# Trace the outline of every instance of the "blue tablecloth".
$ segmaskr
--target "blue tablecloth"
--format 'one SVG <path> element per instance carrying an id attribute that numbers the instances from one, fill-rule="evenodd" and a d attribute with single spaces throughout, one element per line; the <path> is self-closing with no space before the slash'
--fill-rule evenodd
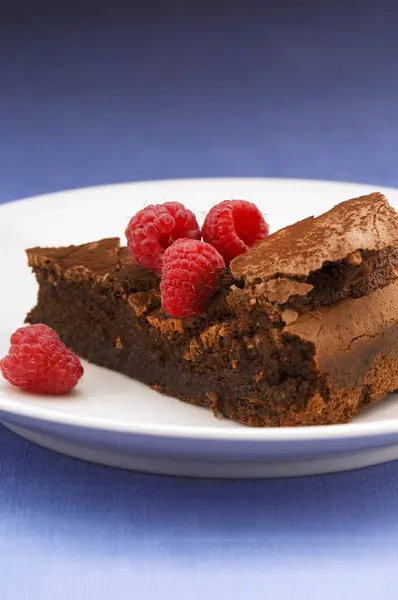
<path id="1" fill-rule="evenodd" d="M 258 2 L 200 3 L 173 0 L 152 2 L 139 9 L 127 1 L 54 3 L 41 1 L 3 6 L 0 21 L 0 202 L 60 189 L 112 182 L 170 177 L 267 176 L 339 179 L 397 186 L 398 75 L 396 69 L 398 42 L 395 25 L 398 14 L 393 2 Z M 91 465 L 45 451 L 0 428 L 0 597 L 5 600 L 123 599 L 173 598 L 177 600 L 212 598 L 252 599 L 279 598 L 349 599 L 396 598 L 395 575 L 398 554 L 398 463 L 348 473 L 293 480 L 238 482 L 187 480 L 142 475 Z"/>

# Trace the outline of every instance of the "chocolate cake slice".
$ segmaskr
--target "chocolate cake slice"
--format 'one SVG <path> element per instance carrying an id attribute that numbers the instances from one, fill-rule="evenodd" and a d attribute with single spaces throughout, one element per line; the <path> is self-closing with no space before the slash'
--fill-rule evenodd
<path id="1" fill-rule="evenodd" d="M 26 318 L 29 323 L 44 323 L 56 330 L 68 347 L 87 360 L 133 377 L 160 391 L 200 406 L 210 407 L 216 413 L 252 426 L 279 426 L 333 424 L 349 421 L 362 407 L 379 400 L 398 387 L 398 216 L 381 194 L 376 193 L 342 203 L 320 217 L 307 219 L 277 232 L 234 260 L 222 279 L 220 289 L 202 315 L 189 319 L 170 318 L 161 310 L 158 277 L 137 266 L 117 238 L 66 248 L 32 248 L 27 251 L 29 263 L 39 282 L 38 304 Z"/>

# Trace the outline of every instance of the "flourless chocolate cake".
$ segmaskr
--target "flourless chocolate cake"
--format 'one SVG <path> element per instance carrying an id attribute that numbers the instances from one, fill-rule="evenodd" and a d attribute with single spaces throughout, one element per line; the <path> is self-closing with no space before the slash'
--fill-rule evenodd
<path id="1" fill-rule="evenodd" d="M 159 277 L 138 266 L 117 238 L 64 248 L 33 248 L 26 251 L 39 285 L 38 304 L 27 317 L 28 323 L 45 323 L 55 330 L 68 347 L 85 359 L 133 377 L 160 391 L 200 406 L 210 407 L 215 413 L 252 426 L 282 426 L 331 424 L 349 421 L 361 408 L 382 398 L 398 387 L 398 216 L 381 194 L 376 193 L 342 203 L 320 217 L 307 219 L 273 234 L 233 261 L 223 276 L 219 290 L 203 313 L 191 319 L 170 318 L 160 308 Z"/>

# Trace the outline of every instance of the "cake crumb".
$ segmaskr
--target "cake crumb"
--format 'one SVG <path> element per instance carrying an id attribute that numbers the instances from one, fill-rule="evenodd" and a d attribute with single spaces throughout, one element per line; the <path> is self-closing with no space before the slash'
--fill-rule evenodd
<path id="1" fill-rule="evenodd" d="M 228 326 L 224 324 L 217 324 L 210 326 L 200 334 L 198 338 L 193 338 L 188 344 L 187 348 L 184 353 L 184 359 L 187 360 L 193 361 L 206 350 L 215 347 L 219 344 L 221 338 L 223 338 L 227 336 L 229 332 Z"/>
<path id="2" fill-rule="evenodd" d="M 299 316 L 297 312 L 291 309 L 286 309 L 282 314 L 282 319 L 286 325 L 289 325 L 293 323 L 297 320 Z"/>
<path id="3" fill-rule="evenodd" d="M 232 361 L 232 368 L 234 369 L 238 369 L 239 365 L 239 361 L 235 359 L 233 360 Z"/>
<path id="4" fill-rule="evenodd" d="M 215 346 L 219 343 L 220 339 L 228 335 L 229 329 L 225 324 L 216 324 L 210 326 L 204 331 L 199 335 L 200 339 L 205 347 L 208 348 Z"/>
<path id="5" fill-rule="evenodd" d="M 55 275 L 50 274 L 47 278 L 48 283 L 49 283 L 54 286 L 57 286 L 58 284 L 54 276 Z"/>
<path id="6" fill-rule="evenodd" d="M 261 345 L 261 339 L 257 334 L 252 337 L 244 337 L 244 340 L 248 349 L 253 349 L 256 347 L 260 347 Z"/>
<path id="7" fill-rule="evenodd" d="M 357 266 L 361 265 L 363 261 L 362 254 L 360 250 L 357 250 L 347 255 L 349 256 L 346 257 L 346 262 L 351 265 L 353 266 Z"/>
<path id="8" fill-rule="evenodd" d="M 194 339 L 189 342 L 188 347 L 185 351 L 184 354 L 184 359 L 190 361 L 194 361 L 198 355 L 199 356 L 202 352 L 203 348 L 196 339 Z"/>
<path id="9" fill-rule="evenodd" d="M 133 309 L 137 317 L 143 316 L 147 314 L 150 310 L 152 306 L 156 303 L 157 299 L 157 293 L 153 291 L 145 291 L 143 292 L 137 292 L 128 295 L 124 295 L 132 309 Z"/>
<path id="10" fill-rule="evenodd" d="M 146 318 L 150 325 L 155 328 L 163 335 L 169 340 L 173 338 L 174 334 L 184 334 L 184 327 L 182 319 L 175 318 L 169 317 L 164 317 L 160 311 L 155 311 L 157 312 L 149 314 Z"/>
<path id="11" fill-rule="evenodd" d="M 308 411 L 314 414 L 315 415 L 313 416 L 322 414 L 322 413 L 325 409 L 326 408 L 325 401 L 322 396 L 318 393 L 316 393 L 310 400 L 307 407 Z"/>
<path id="12" fill-rule="evenodd" d="M 264 372 L 262 371 L 258 373 L 255 377 L 256 384 L 257 383 L 258 383 L 262 380 L 264 376 Z"/>
<path id="13" fill-rule="evenodd" d="M 120 337 L 119 335 L 116 339 L 116 343 L 115 345 L 118 350 L 124 349 L 123 348 L 124 346 L 123 345 Z"/>
<path id="14" fill-rule="evenodd" d="M 254 397 L 249 397 L 247 400 L 249 404 L 258 404 L 260 402 L 258 398 Z"/>
<path id="15" fill-rule="evenodd" d="M 206 394 L 211 402 L 210 406 L 213 412 L 214 416 L 218 417 L 220 415 L 218 405 L 218 394 L 214 392 L 207 392 Z"/>

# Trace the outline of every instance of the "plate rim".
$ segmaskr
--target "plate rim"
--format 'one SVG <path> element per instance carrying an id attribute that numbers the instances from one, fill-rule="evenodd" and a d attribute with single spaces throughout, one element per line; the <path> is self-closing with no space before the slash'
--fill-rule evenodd
<path id="1" fill-rule="evenodd" d="M 60 198 L 82 192 L 85 193 L 94 193 L 100 190 L 127 188 L 136 186 L 167 185 L 187 184 L 187 183 L 196 185 L 218 183 L 222 184 L 229 181 L 233 181 L 237 183 L 256 182 L 271 182 L 275 183 L 286 182 L 293 184 L 302 184 L 314 186 L 321 185 L 328 185 L 337 187 L 342 186 L 356 188 L 356 187 L 367 188 L 369 192 L 377 190 L 382 191 L 382 193 L 397 193 L 398 189 L 391 186 L 386 186 L 376 183 L 370 183 L 355 181 L 286 177 L 241 177 L 229 176 L 231 177 L 187 178 L 153 179 L 149 180 L 125 181 L 89 186 L 75 187 L 24 197 L 7 200 L 0 203 L 0 210 L 11 211 L 25 203 L 36 202 L 48 202 L 55 198 Z"/>
<path id="2" fill-rule="evenodd" d="M 37 408 L 26 405 L 23 410 L 14 409 L 6 407 L 13 400 L 7 401 L 2 407 L 2 398 L 0 394 L 0 421 L 7 421 L 6 415 L 13 415 L 37 421 L 42 421 L 82 429 L 170 439 L 182 439 L 212 441 L 218 440 L 236 442 L 270 442 L 275 443 L 298 442 L 309 442 L 365 439 L 398 435 L 398 418 L 382 421 L 377 421 L 377 433 L 375 429 L 375 422 L 351 422 L 342 424 L 317 426 L 276 427 L 254 428 L 242 425 L 233 429 L 218 427 L 207 428 L 202 426 L 169 425 L 153 424 L 149 425 L 143 424 L 138 421 L 131 423 L 91 416 L 85 417 L 78 415 L 72 415 L 59 411 L 54 411 L 44 408 Z"/>
<path id="3" fill-rule="evenodd" d="M 0 418 L 6 421 L 5 415 L 9 414 L 30 419 L 85 429 L 168 438 L 197 440 L 247 442 L 270 442 L 275 443 L 343 440 L 372 438 L 398 434 L 398 417 L 388 420 L 364 422 L 352 422 L 343 424 L 316 426 L 250 428 L 241 425 L 235 429 L 230 428 L 181 425 L 143 424 L 138 421 L 124 423 L 123 421 L 91 416 L 87 417 L 41 407 L 19 404 L 13 406 L 14 401 L 4 398 L 0 387 Z M 238 177 L 159 179 L 117 183 L 68 189 L 9 201 L 0 204 L 0 210 L 3 214 L 17 212 L 23 209 L 24 205 L 32 202 L 43 203 L 69 197 L 69 201 L 75 201 L 81 193 L 91 194 L 98 191 L 155 185 L 179 185 L 224 184 L 229 181 L 242 184 L 249 182 L 281 184 L 285 183 L 314 186 L 325 185 L 339 187 L 343 186 L 354 189 L 359 187 L 370 192 L 377 189 L 386 194 L 398 194 L 398 189 L 390 186 L 348 181 L 289 178 Z"/>

